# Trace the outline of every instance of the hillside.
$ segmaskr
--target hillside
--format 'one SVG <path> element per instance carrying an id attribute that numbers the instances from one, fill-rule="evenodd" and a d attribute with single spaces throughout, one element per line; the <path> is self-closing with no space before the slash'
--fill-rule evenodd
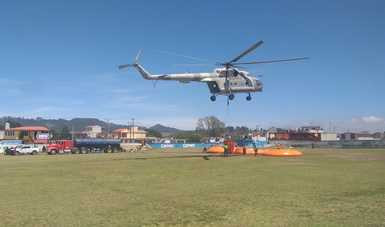
<path id="1" fill-rule="evenodd" d="M 93 125 L 99 125 L 106 129 L 114 130 L 114 129 L 127 127 L 127 125 L 116 124 L 114 123 L 110 123 L 94 118 L 75 118 L 70 120 L 62 119 L 55 119 L 33 118 L 8 117 L 0 117 L 0 129 L 3 129 L 6 121 L 11 122 L 11 127 L 26 126 L 45 126 L 52 130 L 60 130 L 64 127 L 68 127 L 68 129 L 76 131 L 82 131 L 86 126 Z M 165 126 L 160 124 L 156 124 L 148 129 L 161 133 L 163 135 L 168 135 L 178 133 L 184 131 L 174 128 Z M 141 127 L 139 128 L 146 129 L 145 127 Z"/>
<path id="2" fill-rule="evenodd" d="M 6 121 L 10 121 L 13 128 L 19 124 L 23 126 L 30 126 L 34 125 L 45 126 L 51 129 L 56 130 L 60 130 L 65 126 L 75 131 L 79 131 L 83 130 L 86 126 L 93 125 L 99 125 L 107 129 L 113 130 L 117 128 L 128 127 L 125 125 L 123 125 L 105 122 L 95 118 L 75 118 L 70 120 L 62 119 L 53 119 L 31 118 L 7 117 L 2 117 L 0 120 L 0 125 L 4 126 Z"/>
<path id="3" fill-rule="evenodd" d="M 160 124 L 157 124 L 153 126 L 148 129 L 151 129 L 155 131 L 159 132 L 163 135 L 167 135 L 174 134 L 180 132 L 182 132 L 182 130 L 170 127 L 165 126 Z"/>

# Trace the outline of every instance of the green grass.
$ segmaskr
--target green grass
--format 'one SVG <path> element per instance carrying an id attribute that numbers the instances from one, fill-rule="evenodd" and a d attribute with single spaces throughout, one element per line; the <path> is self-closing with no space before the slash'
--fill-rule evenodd
<path id="1" fill-rule="evenodd" d="M 0 157 L 0 226 L 179 226 L 385 226 L 385 149 L 371 150 L 305 150 L 305 155 L 297 158 L 283 158 L 246 156 L 229 158 L 211 158 L 207 161 L 201 158 L 158 158 L 162 157 L 172 157 L 176 154 L 192 154 L 192 149 L 187 152 L 171 150 L 163 152 L 105 154 L 37 156 Z M 138 157 L 146 157 L 149 159 L 134 159 Z"/>

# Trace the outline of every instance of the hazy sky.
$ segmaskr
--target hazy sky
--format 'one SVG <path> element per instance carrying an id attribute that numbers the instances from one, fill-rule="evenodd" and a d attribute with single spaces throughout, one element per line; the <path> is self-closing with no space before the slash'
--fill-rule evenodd
<path id="1" fill-rule="evenodd" d="M 0 80 L 1 98 L 0 115 L 59 118 L 92 117 L 123 123 L 132 118 L 146 126 L 156 123 L 187 129 L 194 128 L 197 118 L 209 115 L 217 116 L 229 125 L 297 127 L 301 125 L 316 124 L 341 130 L 385 130 L 385 91 L 385 1 L 342 1 L 102 1 L 9 1 L 0 3 Z M 227 109 L 225 97 L 219 97 L 215 103 L 210 102 L 207 85 L 198 83 L 183 84 L 168 81 L 158 82 L 155 89 L 152 82 L 144 80 L 134 71 L 118 72 L 116 65 L 124 63 L 130 63 L 139 49 L 143 49 L 142 63 L 151 73 L 192 72 L 212 71 L 214 67 L 190 67 L 174 65 L 180 63 L 203 63 L 163 53 L 166 51 L 208 59 L 210 63 L 227 60 L 235 56 L 261 38 L 265 44 L 244 60 L 257 60 L 309 56 L 311 60 L 294 63 L 279 63 L 249 67 L 251 72 L 263 75 L 264 91 L 253 95 L 252 103 L 245 100 L 246 94 L 238 95 Z"/>

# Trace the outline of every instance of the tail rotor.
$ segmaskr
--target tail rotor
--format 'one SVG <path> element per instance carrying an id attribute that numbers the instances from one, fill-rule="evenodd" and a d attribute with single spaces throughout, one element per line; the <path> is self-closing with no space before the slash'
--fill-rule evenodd
<path id="1" fill-rule="evenodd" d="M 139 61 L 139 59 L 142 53 L 142 50 L 139 50 L 135 58 L 135 63 L 137 64 Z"/>
<path id="2" fill-rule="evenodd" d="M 129 67 L 136 67 L 134 66 L 138 65 L 140 56 L 141 56 L 142 52 L 142 50 L 139 50 L 139 51 L 136 56 L 134 60 L 134 63 L 132 64 L 127 64 L 119 65 L 118 68 L 120 70 L 124 70 L 128 68 Z"/>

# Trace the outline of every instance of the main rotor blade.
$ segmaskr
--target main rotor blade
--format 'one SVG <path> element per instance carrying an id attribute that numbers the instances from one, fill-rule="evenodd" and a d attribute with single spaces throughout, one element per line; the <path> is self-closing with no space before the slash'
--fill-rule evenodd
<path id="1" fill-rule="evenodd" d="M 181 57 L 192 60 L 197 61 L 211 62 L 210 61 L 210 60 L 202 58 L 200 58 L 192 56 L 181 54 L 169 51 L 159 50 L 160 51 L 156 51 L 156 52 L 164 54 L 171 55 L 179 57 Z"/>
<path id="2" fill-rule="evenodd" d="M 295 61 L 310 59 L 307 57 L 303 57 L 301 58 L 294 58 L 288 59 L 272 60 L 260 61 L 244 62 L 238 63 L 234 63 L 234 65 L 245 65 L 254 64 L 258 64 L 273 63 L 278 62 Z"/>
<path id="3" fill-rule="evenodd" d="M 125 65 L 120 65 L 118 66 L 119 70 L 120 70 L 133 66 L 130 64 L 123 64 Z"/>
<path id="4" fill-rule="evenodd" d="M 236 65 L 236 67 L 235 65 L 236 69 L 247 70 L 247 68 L 243 66 L 240 66 Z"/>
<path id="5" fill-rule="evenodd" d="M 214 64 L 202 64 L 196 63 L 198 64 L 173 64 L 176 66 L 211 66 Z"/>
<path id="6" fill-rule="evenodd" d="M 246 50 L 240 54 L 240 55 L 233 59 L 234 60 L 229 61 L 229 63 L 232 63 L 238 61 L 238 60 L 246 55 L 264 43 L 263 42 L 261 39 L 260 41 L 254 44 Z"/>

